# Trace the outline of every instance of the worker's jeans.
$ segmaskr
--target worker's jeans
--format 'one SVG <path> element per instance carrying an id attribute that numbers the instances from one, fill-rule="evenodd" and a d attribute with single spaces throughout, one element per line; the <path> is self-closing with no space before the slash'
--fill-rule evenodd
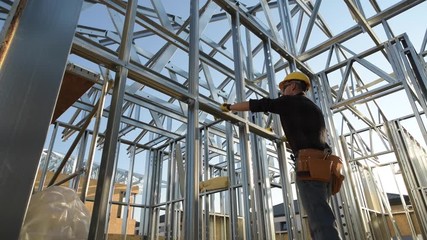
<path id="1" fill-rule="evenodd" d="M 331 196 L 331 191 L 329 183 L 320 182 L 316 181 L 305 181 L 297 180 L 297 186 L 299 191 L 301 203 L 306 211 L 310 228 L 312 239 L 317 240 L 333 240 L 340 239 L 336 225 L 335 218 L 331 208 L 328 203 Z"/>

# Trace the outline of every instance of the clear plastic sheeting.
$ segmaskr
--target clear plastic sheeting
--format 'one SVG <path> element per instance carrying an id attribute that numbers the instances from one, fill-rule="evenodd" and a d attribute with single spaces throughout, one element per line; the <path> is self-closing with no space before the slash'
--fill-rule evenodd
<path id="1" fill-rule="evenodd" d="M 65 187 L 57 186 L 52 186 L 40 192 L 35 193 L 32 197 L 29 206 L 24 224 L 21 230 L 20 240 L 58 240 L 56 239 L 66 240 L 87 239 L 90 222 L 90 213 L 78 196 L 74 190 Z"/>

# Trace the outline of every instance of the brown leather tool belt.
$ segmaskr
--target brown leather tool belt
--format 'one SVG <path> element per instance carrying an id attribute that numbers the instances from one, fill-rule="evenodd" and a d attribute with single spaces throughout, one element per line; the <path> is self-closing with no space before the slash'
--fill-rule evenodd
<path id="1" fill-rule="evenodd" d="M 340 190 L 344 177 L 341 173 L 342 167 L 342 161 L 337 155 L 332 155 L 329 151 L 325 151 L 316 149 L 302 149 L 298 151 L 296 171 L 296 175 L 298 180 L 305 180 L 327 182 L 332 182 L 332 193 L 334 194 Z"/>

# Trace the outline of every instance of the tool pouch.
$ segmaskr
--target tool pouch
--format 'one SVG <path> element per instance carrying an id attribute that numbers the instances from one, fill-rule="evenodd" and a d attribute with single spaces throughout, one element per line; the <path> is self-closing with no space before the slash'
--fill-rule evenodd
<path id="1" fill-rule="evenodd" d="M 324 182 L 330 182 L 331 178 L 331 174 L 332 162 L 326 159 L 326 154 L 322 150 L 312 149 L 303 149 L 298 152 L 297 167 L 296 171 L 297 173 L 297 179 L 302 180 L 312 180 Z"/>
<path id="2" fill-rule="evenodd" d="M 296 171 L 298 181 L 299 180 L 308 180 L 326 182 L 331 182 L 332 194 L 336 194 L 341 188 L 344 177 L 341 173 L 342 165 L 342 161 L 338 156 L 332 155 L 321 150 L 313 149 L 303 149 L 298 152 L 297 166 Z"/>
<path id="3" fill-rule="evenodd" d="M 327 158 L 330 159 L 332 162 L 332 176 L 331 183 L 332 195 L 334 195 L 338 192 L 339 192 L 345 177 L 342 174 L 342 165 L 343 167 L 342 161 L 339 156 L 333 155 L 331 155 Z"/>

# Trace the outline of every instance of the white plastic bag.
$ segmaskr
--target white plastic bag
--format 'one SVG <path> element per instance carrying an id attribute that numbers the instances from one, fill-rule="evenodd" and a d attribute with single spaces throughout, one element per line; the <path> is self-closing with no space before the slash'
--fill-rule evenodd
<path id="1" fill-rule="evenodd" d="M 20 240 L 68 240 L 87 239 L 90 222 L 90 214 L 86 207 L 78 197 L 75 191 L 69 188 L 58 186 L 52 186 L 40 192 L 35 193 L 32 197 L 29 206 L 24 224 L 21 230 Z"/>

